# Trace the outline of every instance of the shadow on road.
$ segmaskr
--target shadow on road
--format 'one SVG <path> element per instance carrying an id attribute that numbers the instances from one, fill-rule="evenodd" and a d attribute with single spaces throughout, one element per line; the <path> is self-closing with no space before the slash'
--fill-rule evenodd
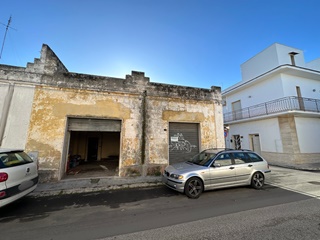
<path id="1" fill-rule="evenodd" d="M 139 188 L 116 190 L 103 191 L 86 193 L 81 193 L 62 195 L 43 197 L 35 197 L 27 196 L 19 200 L 0 209 L 0 222 L 8 222 L 16 219 L 20 219 L 20 222 L 29 221 L 48 217 L 51 212 L 62 210 L 68 208 L 79 208 L 87 206 L 104 206 L 115 209 L 120 207 L 121 204 L 134 202 L 162 197 L 170 197 L 180 195 L 180 194 L 163 186 L 147 188 Z"/>

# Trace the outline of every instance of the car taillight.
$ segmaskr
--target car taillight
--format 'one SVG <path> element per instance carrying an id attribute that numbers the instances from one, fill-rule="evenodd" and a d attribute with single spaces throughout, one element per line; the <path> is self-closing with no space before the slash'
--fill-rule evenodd
<path id="1" fill-rule="evenodd" d="M 0 182 L 3 182 L 7 180 L 8 178 L 8 174 L 6 173 L 1 173 L 0 171 Z"/>

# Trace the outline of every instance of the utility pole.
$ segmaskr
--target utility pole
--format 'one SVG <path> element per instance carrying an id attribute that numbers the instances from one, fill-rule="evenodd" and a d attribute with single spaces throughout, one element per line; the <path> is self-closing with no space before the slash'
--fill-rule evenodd
<path id="1" fill-rule="evenodd" d="M 1 59 L 4 46 L 6 37 L 8 30 L 9 27 L 11 22 L 11 15 L 6 26 L 5 34 L 4 37 L 2 46 L 0 54 L 0 59 Z"/>

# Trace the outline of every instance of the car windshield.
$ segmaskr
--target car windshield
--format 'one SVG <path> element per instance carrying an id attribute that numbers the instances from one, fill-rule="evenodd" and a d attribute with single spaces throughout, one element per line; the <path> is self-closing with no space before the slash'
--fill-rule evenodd
<path id="1" fill-rule="evenodd" d="M 24 152 L 8 152 L 6 153 L 0 153 L 0 168 L 6 168 L 29 163 L 34 161 Z"/>
<path id="2" fill-rule="evenodd" d="M 205 150 L 205 151 L 202 152 L 196 155 L 190 160 L 187 162 L 191 162 L 191 163 L 203 166 L 208 166 L 211 161 L 216 155 L 216 153 L 214 152 Z"/>

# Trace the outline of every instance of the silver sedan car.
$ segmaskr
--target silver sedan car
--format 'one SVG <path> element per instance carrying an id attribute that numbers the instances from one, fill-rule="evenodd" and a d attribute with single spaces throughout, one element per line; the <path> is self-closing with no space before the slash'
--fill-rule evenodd
<path id="1" fill-rule="evenodd" d="M 167 166 L 162 176 L 163 183 L 170 188 L 182 193 L 184 193 L 190 198 L 198 198 L 203 191 L 227 187 L 250 185 L 256 189 L 260 189 L 263 187 L 267 174 L 271 172 L 268 163 L 263 158 L 253 151 L 247 150 L 219 149 L 209 149 L 201 152 L 188 161 Z"/>

